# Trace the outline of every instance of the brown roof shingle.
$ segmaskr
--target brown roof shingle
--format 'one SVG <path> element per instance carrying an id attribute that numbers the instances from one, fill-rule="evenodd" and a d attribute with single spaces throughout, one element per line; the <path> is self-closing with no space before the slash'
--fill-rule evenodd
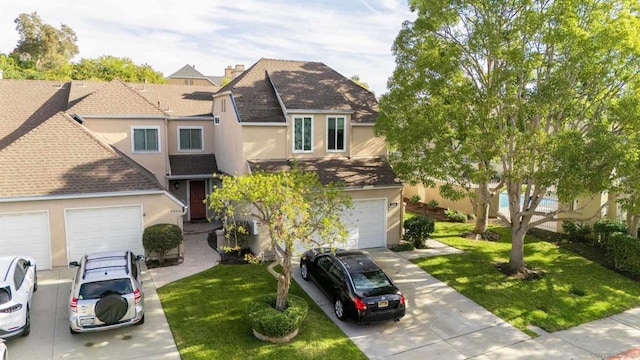
<path id="1" fill-rule="evenodd" d="M 0 189 L 0 197 L 40 196 L 51 195 L 121 192 L 163 189 L 153 175 L 130 159 L 99 140 L 83 127 L 66 114 L 58 113 L 24 135 L 0 151 Z"/>
<path id="2" fill-rule="evenodd" d="M 214 173 L 218 173 L 219 171 L 217 167 L 216 159 L 214 154 L 193 154 L 191 155 L 170 155 L 169 158 L 172 176 L 185 176 L 204 175 L 213 176 Z"/>
<path id="3" fill-rule="evenodd" d="M 283 122 L 284 118 L 277 96 L 281 99 L 286 110 L 332 110 L 352 112 L 352 123 L 375 123 L 378 112 L 378 105 L 374 95 L 324 64 L 319 62 L 262 59 L 219 91 L 223 92 L 229 90 L 234 94 L 241 122 Z"/>
<path id="4" fill-rule="evenodd" d="M 0 151 L 4 148 L 58 112 L 66 109 L 70 88 L 70 84 L 58 81 L 24 80 L 1 79 L 0 84 Z"/>
<path id="5" fill-rule="evenodd" d="M 297 163 L 299 167 L 307 171 L 312 171 L 316 173 L 323 184 L 332 183 L 338 183 L 347 188 L 361 188 L 366 186 L 381 187 L 401 187 L 402 183 L 390 166 L 384 157 L 373 157 L 369 158 L 337 158 L 305 160 L 299 160 L 295 162 L 286 160 L 253 160 L 248 162 L 252 171 L 264 171 L 269 172 L 288 171 Z"/>
<path id="6" fill-rule="evenodd" d="M 155 116 L 162 117 L 167 115 L 155 105 L 121 80 L 116 79 L 106 83 L 102 83 L 100 87 L 84 96 L 74 90 L 74 99 L 70 101 L 70 106 L 68 113 L 81 115 L 120 115 L 145 116 Z"/>

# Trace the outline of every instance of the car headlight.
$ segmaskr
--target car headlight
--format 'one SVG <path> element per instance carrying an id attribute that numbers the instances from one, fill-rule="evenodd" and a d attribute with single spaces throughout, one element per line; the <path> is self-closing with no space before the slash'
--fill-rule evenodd
<path id="1" fill-rule="evenodd" d="M 22 304 L 17 304 L 10 307 L 1 309 L 0 308 L 0 313 L 10 313 L 18 311 L 21 309 L 22 309 Z"/>

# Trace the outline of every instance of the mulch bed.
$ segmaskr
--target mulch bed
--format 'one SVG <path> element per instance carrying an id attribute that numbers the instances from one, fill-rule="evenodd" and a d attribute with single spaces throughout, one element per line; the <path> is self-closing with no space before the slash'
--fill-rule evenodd
<path id="1" fill-rule="evenodd" d="M 450 222 L 449 218 L 445 214 L 446 209 L 439 207 L 432 207 L 426 204 L 418 202 L 412 202 L 407 198 L 403 198 L 406 205 L 405 210 L 409 212 L 415 213 L 419 215 L 428 217 L 437 221 L 444 222 Z"/>
<path id="2" fill-rule="evenodd" d="M 148 269 L 163 267 L 173 266 L 181 264 L 185 261 L 183 257 L 178 257 L 176 258 L 166 258 L 164 263 L 160 263 L 160 261 L 156 259 L 148 260 L 146 261 L 146 265 Z"/>

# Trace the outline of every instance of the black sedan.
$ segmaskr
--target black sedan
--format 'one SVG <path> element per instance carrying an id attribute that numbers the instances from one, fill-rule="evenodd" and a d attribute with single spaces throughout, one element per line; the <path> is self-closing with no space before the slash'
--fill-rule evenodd
<path id="1" fill-rule="evenodd" d="M 379 321 L 392 320 L 397 321 L 405 315 L 405 300 L 403 295 L 391 280 L 370 257 L 362 251 L 332 250 L 327 248 L 317 248 L 305 252 L 301 258 L 300 267 L 301 275 L 304 280 L 313 280 L 333 303 L 335 314 L 341 320 L 351 318 L 360 323 L 370 323 Z"/>

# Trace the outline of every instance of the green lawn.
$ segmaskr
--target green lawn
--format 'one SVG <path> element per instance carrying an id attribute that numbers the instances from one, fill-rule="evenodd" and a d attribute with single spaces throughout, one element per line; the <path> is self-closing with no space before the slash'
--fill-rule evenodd
<path id="1" fill-rule="evenodd" d="M 159 288 L 158 293 L 182 359 L 367 359 L 364 355 L 324 313 L 294 281 L 290 292 L 306 299 L 309 306 L 308 316 L 301 326 L 299 334 L 291 342 L 283 344 L 271 344 L 256 339 L 251 332 L 246 313 L 246 306 L 255 296 L 276 291 L 276 281 L 267 271 L 265 265 L 218 265 L 207 271 Z"/>
<path id="2" fill-rule="evenodd" d="M 564 329 L 640 306 L 640 283 L 629 279 L 569 251 L 563 250 L 550 243 L 527 237 L 525 241 L 525 261 L 528 266 L 546 271 L 546 276 L 539 280 L 518 280 L 502 274 L 494 265 L 499 262 L 508 262 L 510 247 L 510 234 L 507 228 L 496 227 L 492 228 L 501 234 L 501 240 L 497 242 L 475 241 L 457 236 L 463 231 L 472 229 L 473 224 L 448 223 L 438 222 L 432 238 L 465 251 L 460 254 L 417 259 L 413 261 L 418 266 L 521 330 L 532 324 L 551 332 Z"/>

